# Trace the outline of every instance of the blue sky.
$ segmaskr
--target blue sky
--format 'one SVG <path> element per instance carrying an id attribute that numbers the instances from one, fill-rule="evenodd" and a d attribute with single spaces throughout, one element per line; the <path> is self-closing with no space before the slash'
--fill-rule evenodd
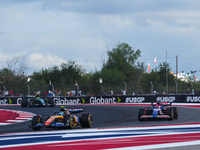
<path id="1" fill-rule="evenodd" d="M 146 65 L 150 63 L 151 69 L 155 68 L 154 58 L 157 57 L 157 64 L 166 61 L 170 64 L 172 71 L 176 72 L 176 56 L 178 56 L 178 71 L 190 72 L 196 70 L 196 76 L 200 78 L 200 57 L 200 27 L 200 1 L 196 0 L 129 0 L 0 0 L 0 66 L 5 66 L 6 61 L 14 57 L 21 57 L 28 67 L 28 74 L 41 69 L 50 67 L 54 65 L 60 65 L 62 62 L 67 63 L 68 60 L 72 60 L 81 65 L 88 71 L 101 70 L 102 64 L 102 60 L 107 58 L 106 52 L 112 49 L 119 43 L 125 42 L 131 46 L 134 50 L 141 49 L 141 57 L 138 61 L 144 61 Z"/>

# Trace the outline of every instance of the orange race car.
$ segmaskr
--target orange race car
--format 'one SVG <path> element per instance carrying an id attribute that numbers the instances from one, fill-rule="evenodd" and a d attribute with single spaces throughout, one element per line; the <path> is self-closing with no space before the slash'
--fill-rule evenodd
<path id="1" fill-rule="evenodd" d="M 87 128 L 91 127 L 92 122 L 92 118 L 91 114 L 87 113 L 86 112 L 84 109 L 67 109 L 62 107 L 59 112 L 56 113 L 52 116 L 51 117 L 47 115 L 45 122 L 42 117 L 42 116 L 38 114 L 39 115 L 34 116 L 30 122 L 29 127 L 33 129 L 34 130 L 39 130 L 43 127 L 50 128 L 76 128 L 80 126 L 81 125 L 82 127 Z M 80 117 L 79 117 L 73 114 L 79 114 L 77 113 L 82 113 Z"/>

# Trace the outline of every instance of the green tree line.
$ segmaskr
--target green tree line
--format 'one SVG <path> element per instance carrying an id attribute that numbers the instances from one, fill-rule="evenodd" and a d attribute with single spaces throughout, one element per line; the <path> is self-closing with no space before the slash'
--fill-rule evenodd
<path id="1" fill-rule="evenodd" d="M 77 92 L 77 90 L 81 90 L 83 95 L 100 95 L 105 94 L 109 95 L 111 91 L 114 91 L 114 94 L 121 95 L 124 90 L 127 95 L 132 95 L 133 91 L 136 94 L 152 94 L 152 90 L 160 94 L 164 92 L 168 94 L 174 94 L 176 90 L 180 94 L 188 92 L 188 89 L 195 89 L 197 92 L 200 88 L 200 83 L 196 82 L 190 83 L 191 82 L 186 82 L 176 78 L 171 72 L 170 66 L 167 62 L 163 62 L 158 65 L 158 67 L 152 70 L 148 73 L 146 72 L 147 66 L 145 66 L 144 62 L 139 62 L 137 58 L 141 57 L 141 52 L 139 49 L 135 50 L 129 45 L 126 43 L 119 43 L 112 49 L 107 51 L 108 59 L 103 62 L 101 70 L 88 73 L 87 74 L 82 66 L 71 60 L 68 61 L 68 63 L 61 63 L 60 66 L 53 66 L 49 68 L 44 68 L 38 71 L 33 72 L 31 76 L 24 75 L 24 73 L 27 68 L 24 64 L 20 63 L 20 58 L 14 58 L 8 62 L 6 67 L 3 67 L 0 71 L 0 79 L 1 91 L 13 89 L 15 95 L 19 95 L 22 94 L 27 95 L 30 89 L 30 94 L 33 94 L 37 91 L 41 91 L 41 94 L 45 94 L 46 91 L 52 90 L 52 87 L 58 91 L 61 91 L 61 95 L 66 95 L 67 92 L 74 90 Z M 167 92 L 166 89 L 166 76 L 168 81 Z M 102 83 L 99 83 L 99 79 L 102 79 Z"/>

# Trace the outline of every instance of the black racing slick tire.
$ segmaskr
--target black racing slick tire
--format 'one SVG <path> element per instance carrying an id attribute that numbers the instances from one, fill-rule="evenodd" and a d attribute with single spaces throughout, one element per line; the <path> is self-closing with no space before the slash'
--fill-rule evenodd
<path id="1" fill-rule="evenodd" d="M 27 107 L 28 103 L 26 99 L 22 99 L 21 103 L 21 107 Z"/>
<path id="2" fill-rule="evenodd" d="M 28 107 L 32 107 L 32 103 L 31 101 L 28 103 Z"/>
<path id="3" fill-rule="evenodd" d="M 72 115 L 65 115 L 64 118 L 64 123 L 67 125 L 66 128 L 73 129 L 74 127 L 74 119 Z"/>
<path id="4" fill-rule="evenodd" d="M 174 119 L 178 119 L 178 114 L 179 116 L 178 112 L 179 114 L 178 109 L 177 107 L 172 107 L 173 109 Z"/>
<path id="5" fill-rule="evenodd" d="M 81 116 L 81 124 L 83 128 L 87 128 L 91 127 L 92 121 L 92 115 L 91 114 L 87 114 L 83 113 Z"/>
<path id="6" fill-rule="evenodd" d="M 31 121 L 31 126 L 33 130 L 39 130 L 42 128 L 40 127 L 33 127 L 37 124 L 42 123 L 42 118 L 39 114 L 38 116 L 34 116 Z"/>
<path id="7" fill-rule="evenodd" d="M 138 117 L 139 122 L 140 121 L 144 121 L 146 119 L 141 118 L 142 115 L 144 115 L 144 111 L 145 111 L 142 107 L 140 110 L 139 108 Z"/>
<path id="8" fill-rule="evenodd" d="M 52 99 L 49 99 L 49 107 L 54 107 L 55 106 L 55 102 L 54 99 L 50 98 Z"/>
<path id="9" fill-rule="evenodd" d="M 35 103 L 33 99 L 30 99 L 28 103 L 28 107 L 34 107 L 35 105 Z"/>
<path id="10" fill-rule="evenodd" d="M 171 108 L 167 108 L 167 114 L 170 118 L 167 120 L 173 120 L 174 118 L 173 108 L 169 107 Z"/>

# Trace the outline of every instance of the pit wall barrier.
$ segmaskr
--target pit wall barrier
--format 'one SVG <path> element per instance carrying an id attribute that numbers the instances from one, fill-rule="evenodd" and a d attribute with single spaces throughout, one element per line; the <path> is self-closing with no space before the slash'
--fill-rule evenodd
<path id="1" fill-rule="evenodd" d="M 58 104 L 107 104 L 126 103 L 143 103 L 156 102 L 158 101 L 163 102 L 182 103 L 200 103 L 200 95 L 142 95 L 138 96 L 94 96 L 74 97 L 42 97 L 40 98 L 47 99 L 54 99 L 55 103 Z M 29 99 L 29 97 L 0 97 L 0 105 L 11 104 L 21 104 L 21 101 L 24 99 Z"/>

